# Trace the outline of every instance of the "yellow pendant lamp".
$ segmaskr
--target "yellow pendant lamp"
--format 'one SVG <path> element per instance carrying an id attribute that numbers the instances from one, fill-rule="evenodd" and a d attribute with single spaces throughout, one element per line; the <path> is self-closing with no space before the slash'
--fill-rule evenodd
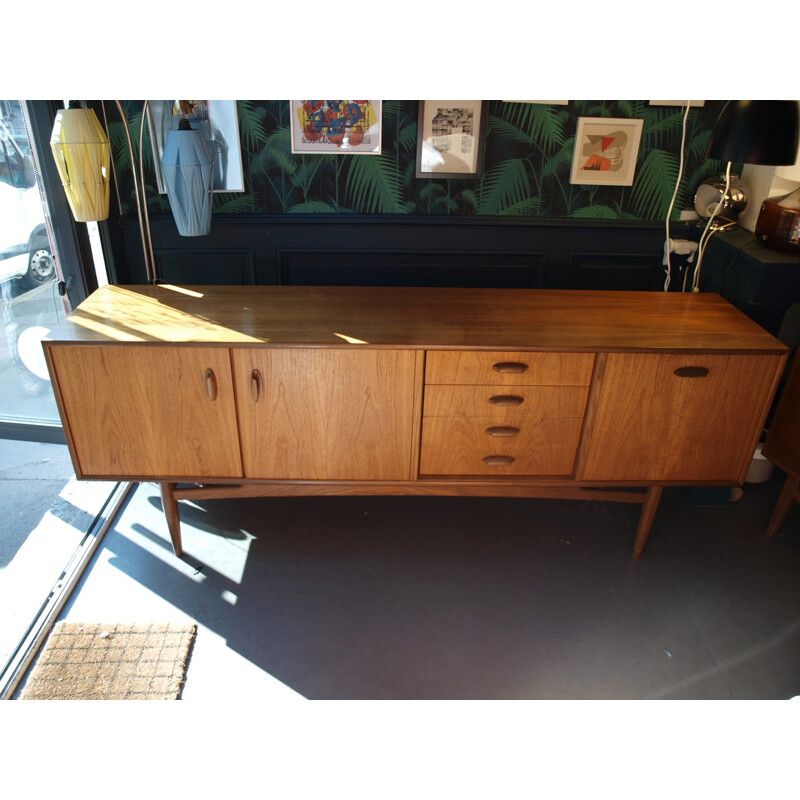
<path id="1" fill-rule="evenodd" d="M 110 184 L 110 148 L 109 141 L 93 109 L 68 107 L 57 112 L 51 140 L 51 147 L 66 196 L 75 220 L 80 222 L 106 220 L 109 214 Z"/>

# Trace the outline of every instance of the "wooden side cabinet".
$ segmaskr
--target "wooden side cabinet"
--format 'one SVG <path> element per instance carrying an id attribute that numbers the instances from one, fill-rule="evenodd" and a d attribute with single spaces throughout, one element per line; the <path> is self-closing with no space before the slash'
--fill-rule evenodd
<path id="1" fill-rule="evenodd" d="M 181 554 L 179 500 L 190 498 L 358 494 L 547 497 L 611 500 L 642 505 L 632 555 L 641 555 L 665 485 L 741 485 L 787 357 L 787 348 L 717 295 L 620 292 L 334 287 L 243 287 L 107 286 L 94 293 L 43 344 L 77 477 L 159 481 L 175 553 Z"/>

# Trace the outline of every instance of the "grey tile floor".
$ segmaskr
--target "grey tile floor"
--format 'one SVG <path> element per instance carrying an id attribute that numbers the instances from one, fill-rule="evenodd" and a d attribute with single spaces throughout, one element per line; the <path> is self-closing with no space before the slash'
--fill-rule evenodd
<path id="1" fill-rule="evenodd" d="M 50 508 L 55 498 L 74 474 L 67 446 L 5 439 L 0 440 L 0 530 L 0 569 L 7 567 L 31 532 Z"/>
<path id="2" fill-rule="evenodd" d="M 800 694 L 800 509 L 793 509 L 779 537 L 769 540 L 763 535 L 784 475 L 777 468 L 768 483 L 747 485 L 740 501 L 717 507 L 690 506 L 679 489 L 666 491 L 641 561 L 629 557 L 638 509 L 624 505 L 570 501 L 468 498 L 285 498 L 182 503 L 185 556 L 173 556 L 156 485 L 141 484 L 118 518 L 62 616 L 75 621 L 196 620 L 199 628 L 183 694 L 184 700 L 263 699 L 788 699 Z"/>

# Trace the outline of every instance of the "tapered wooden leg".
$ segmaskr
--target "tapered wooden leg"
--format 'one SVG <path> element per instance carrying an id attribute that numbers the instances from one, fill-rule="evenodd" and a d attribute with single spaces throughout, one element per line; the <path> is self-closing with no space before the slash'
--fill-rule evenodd
<path id="1" fill-rule="evenodd" d="M 663 491 L 663 486 L 654 486 L 647 489 L 646 495 L 641 512 L 637 529 L 634 547 L 632 555 L 634 559 L 639 559 L 641 555 L 648 537 L 652 523 L 658 508 Z"/>
<path id="2" fill-rule="evenodd" d="M 160 483 L 162 502 L 175 555 L 180 556 L 183 554 L 180 525 L 180 514 L 177 501 L 174 496 L 174 491 L 177 484 L 171 483 Z"/>
<path id="3" fill-rule="evenodd" d="M 800 478 L 791 475 L 787 475 L 786 479 L 767 528 L 767 537 L 774 537 L 778 532 L 784 522 L 793 503 L 797 500 L 800 495 Z"/>

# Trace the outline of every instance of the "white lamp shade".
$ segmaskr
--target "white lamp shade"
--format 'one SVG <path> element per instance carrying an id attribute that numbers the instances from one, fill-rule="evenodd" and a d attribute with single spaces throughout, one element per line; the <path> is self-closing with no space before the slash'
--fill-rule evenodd
<path id="1" fill-rule="evenodd" d="M 93 109 L 74 108 L 58 110 L 51 138 L 51 148 L 67 199 L 76 221 L 95 221 L 107 219 L 109 212 L 110 184 L 110 148 L 109 141 Z"/>
<path id="2" fill-rule="evenodd" d="M 169 201 L 179 233 L 183 236 L 201 236 L 210 233 L 213 193 L 213 162 L 201 132 L 187 128 L 168 132 L 162 158 L 162 171 Z"/>

